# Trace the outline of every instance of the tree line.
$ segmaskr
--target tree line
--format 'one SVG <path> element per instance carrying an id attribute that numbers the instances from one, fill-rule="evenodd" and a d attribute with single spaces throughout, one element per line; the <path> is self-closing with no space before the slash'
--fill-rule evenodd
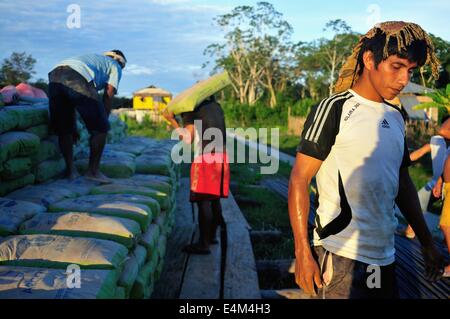
<path id="1" fill-rule="evenodd" d="M 310 98 L 314 100 L 318 100 L 331 94 L 340 69 L 361 35 L 353 31 L 345 21 L 340 19 L 328 21 L 323 30 L 331 34 L 331 39 L 323 38 L 308 42 L 301 41 L 296 43 L 292 41 L 293 28 L 269 2 L 260 2 L 253 6 L 238 6 L 229 13 L 217 16 L 213 21 L 225 33 L 223 42 L 210 44 L 203 52 L 209 59 L 205 66 L 212 65 L 214 70 L 227 70 L 232 80 L 232 89 L 229 93 L 230 98 L 238 100 L 241 104 L 254 105 L 259 101 L 264 100 L 272 109 L 276 106 L 280 95 L 288 95 L 295 100 Z M 426 67 L 416 72 L 411 80 L 428 87 L 443 87 L 450 82 L 450 43 L 434 35 L 430 35 L 435 45 L 438 57 L 442 64 L 441 77 L 437 82 L 432 79 L 430 69 Z"/>

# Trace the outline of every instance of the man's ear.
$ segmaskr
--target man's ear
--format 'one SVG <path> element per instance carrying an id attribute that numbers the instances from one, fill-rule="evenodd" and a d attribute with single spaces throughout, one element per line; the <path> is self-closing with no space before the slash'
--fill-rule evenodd
<path id="1" fill-rule="evenodd" d="M 363 62 L 366 69 L 370 71 L 375 69 L 375 61 L 373 53 L 370 51 L 365 51 L 363 54 Z"/>

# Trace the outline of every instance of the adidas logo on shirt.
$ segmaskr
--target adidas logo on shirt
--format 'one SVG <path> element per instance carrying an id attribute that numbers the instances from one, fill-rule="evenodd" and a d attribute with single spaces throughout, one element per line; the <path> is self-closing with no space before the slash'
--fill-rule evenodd
<path id="1" fill-rule="evenodd" d="M 384 128 L 388 128 L 389 130 L 390 126 L 386 119 L 383 119 L 382 123 L 382 127 Z"/>

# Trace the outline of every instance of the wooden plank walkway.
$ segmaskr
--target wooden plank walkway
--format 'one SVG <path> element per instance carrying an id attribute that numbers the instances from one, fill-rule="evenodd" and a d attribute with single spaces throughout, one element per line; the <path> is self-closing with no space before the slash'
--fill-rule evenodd
<path id="1" fill-rule="evenodd" d="M 160 279 L 157 281 L 152 298 L 155 299 L 177 299 L 181 292 L 184 273 L 188 260 L 189 256 L 181 251 L 182 247 L 192 242 L 195 229 L 194 217 L 191 205 L 186 204 L 189 194 L 189 181 L 182 178 L 177 195 L 177 206 L 175 227 L 168 238 L 164 266 Z"/>
<path id="2" fill-rule="evenodd" d="M 446 299 L 450 298 L 450 279 L 443 279 L 435 283 L 431 283 L 426 280 L 424 276 L 424 262 L 422 257 L 420 244 L 418 240 L 410 240 L 396 234 L 395 242 L 397 266 L 396 270 L 398 283 L 399 287 L 400 297 L 405 299 L 409 298 L 440 299 Z M 279 178 L 275 179 L 265 179 L 262 184 L 286 200 L 288 196 L 288 180 L 284 178 Z M 286 291 L 276 291 L 264 292 L 264 297 L 271 298 L 276 296 L 284 298 L 298 298 L 302 295 L 297 290 L 295 294 L 291 289 Z M 446 264 L 448 264 L 450 259 L 446 248 L 442 243 L 435 241 L 437 246 L 446 259 Z M 313 214 L 310 213 L 309 220 L 310 226 L 314 220 L 311 216 L 316 213 L 312 207 Z"/>
<path id="3" fill-rule="evenodd" d="M 219 237 L 219 244 L 210 246 L 211 255 L 188 255 L 181 251 L 184 245 L 195 242 L 198 238 L 198 231 L 196 206 L 192 211 L 192 205 L 188 202 L 189 194 L 189 179 L 183 177 L 177 196 L 177 209 L 176 224 L 168 240 L 166 257 L 162 274 L 156 285 L 152 298 L 157 299 L 218 299 L 222 298 L 229 299 L 257 299 L 261 297 L 256 269 L 256 265 L 249 235 L 250 227 L 242 214 L 231 193 L 229 198 L 221 200 L 224 219 L 225 223 Z"/>

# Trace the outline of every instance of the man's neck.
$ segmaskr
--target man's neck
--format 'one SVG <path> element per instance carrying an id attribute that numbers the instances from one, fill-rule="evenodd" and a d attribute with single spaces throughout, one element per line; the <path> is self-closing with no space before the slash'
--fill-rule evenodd
<path id="1" fill-rule="evenodd" d="M 355 84 L 351 89 L 364 98 L 378 103 L 382 103 L 384 100 L 381 95 L 380 96 L 367 78 L 361 77 Z"/>

